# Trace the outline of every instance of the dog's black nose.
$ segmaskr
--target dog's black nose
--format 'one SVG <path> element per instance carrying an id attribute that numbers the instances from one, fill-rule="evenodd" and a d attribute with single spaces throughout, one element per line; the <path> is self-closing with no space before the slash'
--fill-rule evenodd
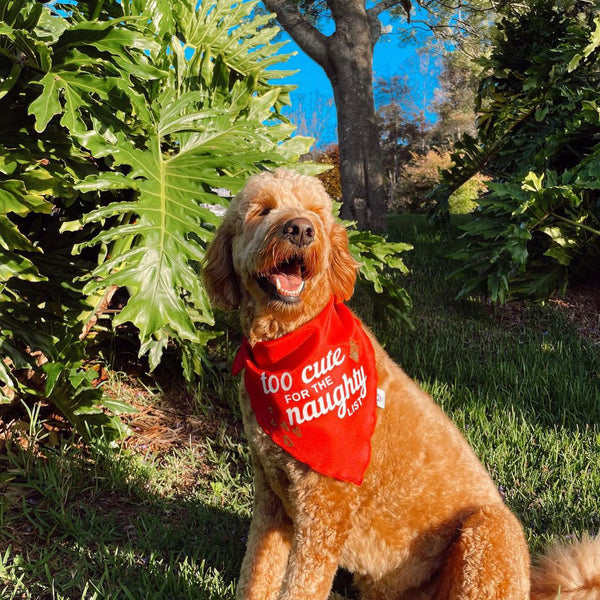
<path id="1" fill-rule="evenodd" d="M 311 244 L 314 240 L 314 227 L 310 220 L 303 218 L 294 218 L 287 221 L 283 227 L 283 237 L 293 244 L 299 247 L 305 247 Z"/>

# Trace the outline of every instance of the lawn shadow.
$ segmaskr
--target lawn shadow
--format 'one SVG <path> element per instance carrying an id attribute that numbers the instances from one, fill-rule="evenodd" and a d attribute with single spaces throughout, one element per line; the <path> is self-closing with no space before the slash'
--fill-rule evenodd
<path id="1" fill-rule="evenodd" d="M 46 447 L 41 443 L 28 447 L 24 438 L 16 435 L 0 448 L 0 461 L 9 476 L 0 480 L 0 548 L 4 576 L 0 581 L 0 597 L 43 600 L 116 599 L 233 599 L 250 520 L 243 508 L 220 504 L 218 495 L 211 493 L 211 481 L 203 466 L 196 471 L 197 481 L 191 481 L 189 495 L 184 488 L 170 494 L 157 491 L 157 479 L 169 477 L 169 464 L 148 465 L 143 461 L 156 458 L 66 443 L 58 448 Z"/>
<path id="2" fill-rule="evenodd" d="M 183 486 L 171 495 L 156 492 L 156 477 L 167 477 L 169 464 L 163 463 L 159 474 L 155 465 L 145 466 L 145 459 L 131 453 L 66 445 L 57 450 L 38 445 L 33 454 L 17 444 L 9 443 L 0 461 L 6 461 L 13 478 L 9 486 L 0 487 L 2 526 L 0 530 L 0 550 L 9 549 L 15 576 L 0 583 L 0 596 L 41 600 L 129 600 L 133 598 L 141 600 L 233 600 L 242 559 L 245 551 L 250 520 L 249 495 L 244 496 L 245 506 L 222 485 L 226 474 L 207 471 L 207 463 L 200 465 L 195 473 L 186 475 L 190 482 L 188 491 Z M 214 449 L 227 456 L 227 469 L 246 470 L 244 456 L 231 454 L 231 446 Z M 350 576 L 342 572 L 336 579 L 335 590 L 350 599 L 355 597 Z M 234 473 L 233 487 L 246 485 L 248 476 Z M 21 577 L 21 587 L 9 587 L 10 580 L 14 584 Z"/>

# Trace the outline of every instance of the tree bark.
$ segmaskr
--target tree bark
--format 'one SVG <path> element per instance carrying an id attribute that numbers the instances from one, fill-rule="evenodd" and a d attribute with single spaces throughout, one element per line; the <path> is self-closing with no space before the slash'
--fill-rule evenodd
<path id="1" fill-rule="evenodd" d="M 280 24 L 304 51 L 323 68 L 332 84 L 338 119 L 338 135 L 342 189 L 342 217 L 357 221 L 359 228 L 380 231 L 387 229 L 387 206 L 380 143 L 374 103 L 372 73 L 373 48 L 381 33 L 381 26 L 377 15 L 393 6 L 400 4 L 408 11 L 410 7 L 408 0 L 383 0 L 367 11 L 364 0 L 326 0 L 337 28 L 331 36 L 325 36 L 305 19 L 293 0 L 264 0 L 265 6 L 276 13 Z"/>
<path id="2" fill-rule="evenodd" d="M 372 73 L 373 47 L 379 32 L 373 32 L 362 1 L 353 1 L 353 10 L 340 11 L 336 24 L 336 30 L 329 40 L 329 67 L 326 72 L 332 84 L 338 119 L 338 136 L 343 203 L 341 217 L 357 221 L 359 227 L 380 231 L 387 229 L 387 209 L 379 134 L 376 118 L 373 94 Z"/>

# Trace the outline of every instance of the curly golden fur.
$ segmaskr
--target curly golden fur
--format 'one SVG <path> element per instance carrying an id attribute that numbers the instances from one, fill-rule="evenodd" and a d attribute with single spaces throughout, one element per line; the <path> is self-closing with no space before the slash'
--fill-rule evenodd
<path id="1" fill-rule="evenodd" d="M 361 486 L 332 479 L 311 470 L 273 443 L 257 423 L 243 384 L 239 393 L 243 419 L 255 472 L 255 502 L 246 555 L 242 566 L 237 595 L 240 600 L 326 600 L 338 565 L 352 572 L 363 600 L 514 600 L 555 598 L 561 585 L 570 586 L 568 599 L 600 600 L 600 541 L 587 539 L 585 547 L 575 545 L 552 554 L 533 575 L 534 589 L 530 592 L 530 559 L 521 524 L 506 507 L 491 479 L 460 432 L 433 401 L 392 360 L 371 335 L 376 357 L 380 388 L 386 391 L 387 405 L 378 411 L 376 428 L 372 438 L 372 458 Z M 251 344 L 284 336 L 320 313 L 333 295 L 344 301 L 352 295 L 358 265 L 349 253 L 345 229 L 332 217 L 332 204 L 319 181 L 284 169 L 253 176 L 233 201 L 207 253 L 203 277 L 212 302 L 223 309 L 239 309 L 243 330 Z M 288 289 L 282 289 L 272 273 L 283 265 L 291 275 Z"/>

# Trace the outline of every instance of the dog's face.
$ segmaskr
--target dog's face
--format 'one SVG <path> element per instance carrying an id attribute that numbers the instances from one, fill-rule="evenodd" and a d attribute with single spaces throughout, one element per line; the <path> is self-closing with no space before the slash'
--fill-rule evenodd
<path id="1" fill-rule="evenodd" d="M 244 188 L 233 201 L 207 252 L 203 275 L 206 288 L 213 303 L 225 309 L 234 309 L 241 305 L 246 309 L 250 304 L 255 315 L 270 314 L 281 320 L 294 320 L 303 315 L 312 316 L 326 305 L 333 294 L 341 301 L 346 300 L 352 295 L 358 265 L 349 252 L 346 231 L 332 216 L 332 203 L 319 180 L 286 170 L 280 169 L 272 173 L 267 172 L 251 177 Z"/>

